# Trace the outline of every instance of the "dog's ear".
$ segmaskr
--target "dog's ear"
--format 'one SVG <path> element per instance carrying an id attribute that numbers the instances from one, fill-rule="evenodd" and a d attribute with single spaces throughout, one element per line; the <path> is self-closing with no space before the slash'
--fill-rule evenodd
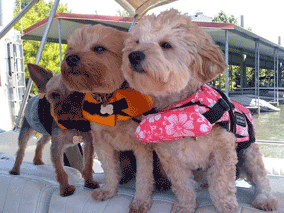
<path id="1" fill-rule="evenodd" d="M 223 53 L 218 46 L 215 45 L 213 41 L 209 37 L 205 36 L 205 38 L 201 39 L 201 43 L 198 45 L 197 50 L 198 55 L 194 64 L 194 71 L 196 76 L 200 79 L 202 83 L 206 83 L 212 80 L 218 76 L 220 74 L 224 72 L 227 67 L 227 64 L 225 63 Z"/>
<path id="2" fill-rule="evenodd" d="M 45 93 L 46 85 L 48 81 L 52 78 L 53 74 L 52 72 L 41 67 L 37 65 L 33 64 L 27 64 L 31 79 L 32 79 L 38 88 L 40 93 Z"/>

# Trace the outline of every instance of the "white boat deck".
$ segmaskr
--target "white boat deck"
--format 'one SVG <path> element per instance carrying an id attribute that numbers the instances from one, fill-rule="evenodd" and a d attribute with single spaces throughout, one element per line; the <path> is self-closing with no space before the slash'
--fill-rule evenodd
<path id="1" fill-rule="evenodd" d="M 17 210 L 28 210 L 26 212 L 56 213 L 63 212 L 78 212 L 125 213 L 129 212 L 129 206 L 133 199 L 135 194 L 135 180 L 123 185 L 119 186 L 118 191 L 116 196 L 108 200 L 102 202 L 94 201 L 91 196 L 92 190 L 83 187 L 84 183 L 80 172 L 73 168 L 65 167 L 69 177 L 70 182 L 77 188 L 73 195 L 66 197 L 59 196 L 59 186 L 56 180 L 53 167 L 45 160 L 46 165 L 35 166 L 31 162 L 34 155 L 35 144 L 36 140 L 32 140 L 28 144 L 24 162 L 21 168 L 21 175 L 17 176 L 13 176 L 8 173 L 13 165 L 15 156 L 18 132 L 9 131 L 0 134 L 1 153 L 4 149 L 6 154 L 0 153 L 0 212 L 23 212 Z M 270 158 L 264 158 L 265 165 L 271 184 L 272 190 L 279 203 L 279 209 L 273 212 L 280 213 L 284 213 L 284 159 Z M 237 196 L 240 207 L 238 213 L 260 213 L 265 211 L 255 209 L 251 204 L 254 198 L 254 195 L 251 186 L 246 182 L 242 180 L 238 180 L 235 185 L 238 187 Z M 166 192 L 154 192 L 152 198 L 153 202 L 149 212 L 154 213 L 158 213 L 162 212 L 167 213 L 171 213 L 176 201 L 175 196 L 171 190 Z M 208 189 L 204 188 L 199 188 L 197 192 L 198 207 L 196 212 L 203 213 L 214 213 L 216 212 L 209 195 Z M 94 164 L 95 176 L 96 180 L 103 184 L 103 171 L 99 161 L 95 160 Z M 44 148 L 46 159 L 49 158 L 49 147 Z M 19 200 L 26 200 L 28 196 L 33 202 L 22 202 L 18 203 Z M 1 196 L 7 196 L 7 199 L 1 199 Z"/>

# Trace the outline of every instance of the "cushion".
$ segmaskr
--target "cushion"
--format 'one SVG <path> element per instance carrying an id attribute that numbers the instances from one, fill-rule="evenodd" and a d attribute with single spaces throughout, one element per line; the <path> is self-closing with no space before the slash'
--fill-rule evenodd
<path id="1" fill-rule="evenodd" d="M 27 175 L 32 176 L 39 177 L 45 180 L 50 180 L 56 182 L 56 177 L 53 166 L 51 165 L 34 165 L 33 163 L 27 162 L 23 162 L 20 169 L 21 174 L 19 175 Z M 12 168 L 14 164 L 14 161 L 12 157 L 6 154 L 0 154 L 0 171 L 2 172 L 6 172 L 6 174 L 9 174 L 9 172 Z M 81 181 L 82 177 L 81 173 L 76 169 L 69 167 L 65 166 L 64 168 L 67 174 L 68 174 L 69 182 L 72 184 L 77 183 Z"/>

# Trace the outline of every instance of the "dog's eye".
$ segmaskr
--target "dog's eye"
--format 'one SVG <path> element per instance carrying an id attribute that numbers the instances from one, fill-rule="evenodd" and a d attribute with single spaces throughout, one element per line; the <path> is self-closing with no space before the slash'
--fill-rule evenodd
<path id="1" fill-rule="evenodd" d="M 92 50 L 97 53 L 100 53 L 106 50 L 106 48 L 102 46 L 95 46 L 95 48 L 94 46 Z"/>
<path id="2" fill-rule="evenodd" d="M 159 44 L 161 45 L 160 46 L 164 49 L 169 49 L 173 47 L 167 42 L 163 42 Z"/>
<path id="3" fill-rule="evenodd" d="M 53 99 L 60 99 L 60 94 L 57 92 L 52 92 L 51 95 Z"/>
<path id="4" fill-rule="evenodd" d="M 139 44 L 139 40 L 137 40 L 136 43 Z"/>

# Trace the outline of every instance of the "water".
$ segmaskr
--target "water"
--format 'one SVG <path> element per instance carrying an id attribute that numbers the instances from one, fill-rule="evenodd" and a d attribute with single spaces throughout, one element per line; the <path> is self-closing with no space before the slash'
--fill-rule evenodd
<path id="1" fill-rule="evenodd" d="M 277 112 L 267 112 L 253 115 L 254 121 L 256 128 L 256 138 L 259 140 L 280 141 L 284 141 L 284 105 L 280 105 L 281 110 Z"/>
<path id="2" fill-rule="evenodd" d="M 276 112 L 269 112 L 257 114 L 254 114 L 253 116 L 256 129 L 256 136 L 257 140 L 276 141 L 284 141 L 284 105 L 280 105 L 280 111 Z M 284 158 L 284 146 L 282 145 L 262 145 L 261 143 L 260 147 L 264 157 L 277 158 Z"/>

